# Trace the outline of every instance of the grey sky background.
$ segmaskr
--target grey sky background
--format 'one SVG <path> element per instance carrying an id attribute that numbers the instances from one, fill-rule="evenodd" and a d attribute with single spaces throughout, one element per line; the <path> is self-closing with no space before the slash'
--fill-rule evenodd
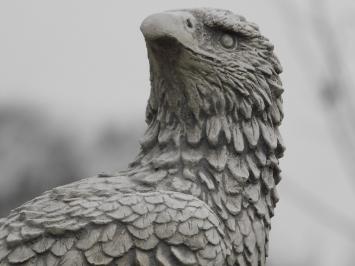
<path id="1" fill-rule="evenodd" d="M 319 220 L 332 219 L 315 213 L 309 215 L 309 206 L 304 206 L 304 196 L 300 191 L 306 190 L 323 203 L 345 216 L 355 220 L 354 191 L 336 146 L 332 140 L 331 127 L 327 118 L 327 110 L 321 105 L 317 88 L 325 71 L 324 60 L 314 39 L 314 32 L 310 25 L 313 15 L 319 11 L 310 7 L 310 0 L 288 1 L 279 0 L 267 1 L 254 0 L 248 1 L 189 1 L 185 0 L 175 1 L 115 1 L 107 0 L 99 1 L 85 0 L 37 1 L 0 0 L 0 104 L 16 104 L 24 102 L 40 108 L 51 118 L 52 122 L 88 139 L 105 122 L 115 123 L 123 127 L 135 126 L 142 127 L 146 102 L 149 94 L 149 72 L 144 40 L 139 30 L 140 23 L 149 14 L 169 9 L 205 6 L 230 9 L 259 24 L 263 33 L 270 38 L 275 45 L 277 53 L 284 67 L 283 79 L 285 88 L 284 100 L 286 117 L 281 130 L 288 148 L 281 165 L 284 170 L 284 178 L 279 188 L 281 200 L 276 210 L 271 237 L 271 258 L 275 265 L 281 265 L 284 256 L 296 261 L 310 261 L 312 266 L 320 265 L 324 266 L 349 265 L 355 249 L 355 242 L 351 237 L 341 236 L 328 227 L 321 224 Z M 327 4 L 327 15 L 338 35 L 334 36 L 341 45 L 342 53 L 347 59 L 350 73 L 354 73 L 354 52 L 355 6 L 352 0 L 329 0 Z M 334 76 L 338 73 L 327 73 Z"/>

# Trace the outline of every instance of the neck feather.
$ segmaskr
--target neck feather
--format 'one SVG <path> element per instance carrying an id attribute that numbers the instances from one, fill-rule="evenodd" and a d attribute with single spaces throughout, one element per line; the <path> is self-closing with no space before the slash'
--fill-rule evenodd
<path id="1" fill-rule="evenodd" d="M 200 114 L 199 120 L 191 119 L 186 122 L 168 110 L 162 108 L 150 119 L 148 128 L 141 142 L 141 151 L 137 158 L 131 165 L 130 171 L 136 179 L 148 185 L 159 186 L 167 189 L 171 189 L 200 195 L 202 191 L 223 191 L 234 194 L 240 193 L 245 187 L 262 179 L 266 187 L 271 190 L 280 181 L 280 171 L 277 160 L 283 155 L 284 147 L 278 128 L 279 121 L 275 119 L 281 113 L 276 114 L 274 109 L 281 110 L 273 105 L 262 111 L 256 111 L 245 101 L 240 108 L 229 112 L 210 114 Z"/>

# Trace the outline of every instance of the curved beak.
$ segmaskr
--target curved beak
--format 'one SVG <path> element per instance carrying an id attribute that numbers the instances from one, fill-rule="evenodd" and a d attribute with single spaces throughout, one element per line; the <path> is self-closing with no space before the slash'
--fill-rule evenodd
<path id="1" fill-rule="evenodd" d="M 186 47 L 193 48 L 195 39 L 194 36 L 196 20 L 190 13 L 181 11 L 172 11 L 170 12 L 166 12 L 154 14 L 146 18 L 142 23 L 140 28 L 148 44 L 149 43 L 155 41 L 168 39 L 177 41 L 177 42 Z"/>

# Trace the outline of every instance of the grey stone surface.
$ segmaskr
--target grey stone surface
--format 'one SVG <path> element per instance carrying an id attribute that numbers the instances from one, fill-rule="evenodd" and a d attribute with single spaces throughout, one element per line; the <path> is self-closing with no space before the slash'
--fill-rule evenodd
<path id="1" fill-rule="evenodd" d="M 53 189 L 12 211 L 9 216 L 0 220 L 0 265 L 165 265 L 264 265 L 268 250 L 270 223 L 278 197 L 275 186 L 280 182 L 280 171 L 278 159 L 283 155 L 284 147 L 278 128 L 283 117 L 281 94 L 283 90 L 279 75 L 282 69 L 273 51 L 273 45 L 261 35 L 256 25 L 228 11 L 209 9 L 196 9 L 167 12 L 153 15 L 143 21 L 141 28 L 146 40 L 151 71 L 151 93 L 148 103 L 146 117 L 148 128 L 141 142 L 141 150 L 135 161 L 126 170 L 110 175 L 103 174 Z"/>

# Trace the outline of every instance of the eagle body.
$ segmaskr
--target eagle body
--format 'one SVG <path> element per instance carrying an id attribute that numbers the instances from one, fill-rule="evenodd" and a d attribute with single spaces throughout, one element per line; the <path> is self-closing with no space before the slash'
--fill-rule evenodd
<path id="1" fill-rule="evenodd" d="M 244 18 L 224 10 L 202 8 L 198 9 L 170 11 L 149 16 L 142 24 L 141 29 L 146 40 L 151 74 L 151 92 L 146 112 L 147 130 L 141 142 L 141 150 L 134 162 L 125 170 L 112 175 L 100 175 L 53 189 L 12 211 L 9 216 L 0 220 L 0 265 L 109 265 L 166 266 L 189 265 L 252 266 L 265 265 L 268 249 L 270 222 L 278 198 L 276 187 L 280 180 L 279 160 L 285 149 L 278 129 L 283 117 L 281 94 L 283 90 L 279 75 L 282 69 L 273 51 L 273 45 L 261 35 L 257 26 Z"/>

